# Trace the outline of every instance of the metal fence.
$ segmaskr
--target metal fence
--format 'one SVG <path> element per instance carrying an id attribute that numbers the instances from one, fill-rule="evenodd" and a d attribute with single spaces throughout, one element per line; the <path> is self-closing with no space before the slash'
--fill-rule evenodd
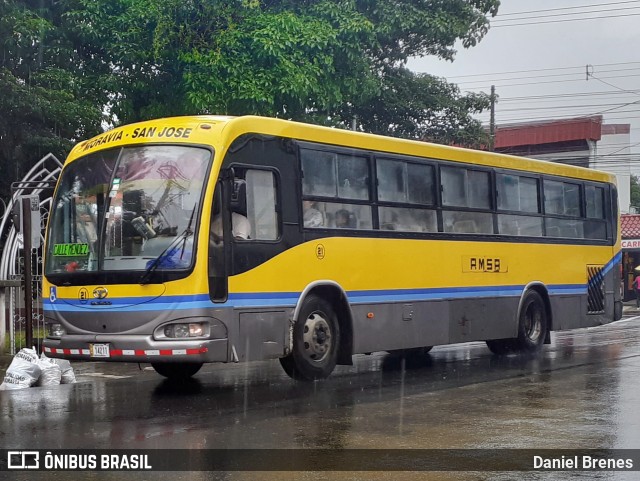
<path id="1" fill-rule="evenodd" d="M 0 259 L 0 300 L 2 316 L 0 323 L 0 352 L 7 350 L 12 355 L 23 347 L 33 347 L 25 345 L 27 321 L 25 303 L 30 302 L 32 313 L 33 334 L 34 344 L 39 344 L 44 335 L 44 316 L 42 306 L 42 279 L 43 269 L 42 248 L 31 249 L 31 276 L 24 275 L 25 255 L 22 236 L 14 224 L 13 212 L 21 197 L 29 194 L 38 196 L 40 211 L 40 233 L 42 242 L 52 200 L 53 188 L 63 164 L 52 154 L 47 154 L 25 176 L 21 181 L 15 182 L 12 188 L 12 196 L 4 211 L 0 224 L 0 237 L 3 243 L 2 255 Z M 25 300 L 25 281 L 26 277 L 31 277 L 31 299 Z M 5 337 L 8 332 L 8 343 Z"/>

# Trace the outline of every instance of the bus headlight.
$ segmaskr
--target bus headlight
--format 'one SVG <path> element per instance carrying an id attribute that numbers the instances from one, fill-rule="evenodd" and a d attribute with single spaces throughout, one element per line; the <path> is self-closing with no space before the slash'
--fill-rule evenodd
<path id="1" fill-rule="evenodd" d="M 47 325 L 47 334 L 49 338 L 61 338 L 66 333 L 61 323 L 52 323 Z"/>
<path id="2" fill-rule="evenodd" d="M 153 336 L 155 340 L 165 341 L 172 340 L 214 339 L 226 339 L 228 335 L 226 326 L 223 322 L 215 318 L 202 316 L 202 317 L 183 318 L 158 326 L 154 331 Z"/>
<path id="3" fill-rule="evenodd" d="M 208 335 L 207 323 L 176 323 L 174 324 L 165 325 L 162 329 L 162 335 L 158 336 L 159 332 L 156 332 L 156 337 L 171 339 L 201 338 Z"/>
<path id="4" fill-rule="evenodd" d="M 189 337 L 200 337 L 204 336 L 204 328 L 202 324 L 198 323 L 191 323 L 188 325 L 189 333 Z"/>

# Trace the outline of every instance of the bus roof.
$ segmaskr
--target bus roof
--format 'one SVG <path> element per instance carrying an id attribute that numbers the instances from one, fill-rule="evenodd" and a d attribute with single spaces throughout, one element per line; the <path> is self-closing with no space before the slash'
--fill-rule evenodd
<path id="1" fill-rule="evenodd" d="M 518 170 L 591 180 L 615 183 L 615 175 L 597 170 L 546 161 L 418 141 L 358 132 L 260 116 L 245 116 L 237 117 L 205 115 L 162 118 L 122 126 L 77 144 L 68 156 L 67 161 L 71 162 L 84 155 L 101 150 L 128 145 L 168 143 L 183 143 L 213 146 L 218 149 L 227 146 L 240 135 L 254 133 L 277 136 L 349 148 L 355 148 L 375 152 L 391 153 Z"/>

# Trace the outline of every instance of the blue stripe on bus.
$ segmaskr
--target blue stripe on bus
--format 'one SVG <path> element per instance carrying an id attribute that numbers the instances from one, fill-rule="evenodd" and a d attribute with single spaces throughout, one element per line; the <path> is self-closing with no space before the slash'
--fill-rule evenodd
<path id="1" fill-rule="evenodd" d="M 125 311 L 146 311 L 224 308 L 233 307 L 295 307 L 302 293 L 296 292 L 287 292 L 283 293 L 241 293 L 231 294 L 225 303 L 212 303 L 208 294 L 169 296 L 162 296 L 150 298 L 134 297 L 110 299 L 111 305 L 79 305 L 77 299 L 58 298 L 54 303 L 48 298 L 43 298 L 43 310 L 51 312 L 84 312 L 116 309 L 120 312 Z M 520 296 L 525 286 L 520 284 L 510 286 L 478 286 L 474 287 L 378 290 L 347 291 L 350 303 L 359 304 L 406 301 L 441 300 L 487 297 L 513 297 Z M 550 295 L 587 295 L 588 284 L 559 284 L 546 286 Z M 601 276 L 606 274 L 622 259 L 622 252 L 618 252 L 602 269 Z"/>
<path id="2" fill-rule="evenodd" d="M 617 263 L 621 262 L 622 258 L 622 252 L 620 251 L 606 264 L 604 265 L 599 274 L 593 277 L 588 283 L 588 288 L 597 287 L 601 283 L 603 279 L 606 275 Z"/>
<path id="3" fill-rule="evenodd" d="M 413 301 L 443 299 L 456 299 L 484 297 L 509 296 L 519 296 L 522 292 L 524 286 L 489 286 L 485 287 L 438 288 L 426 289 L 386 290 L 356 291 L 346 292 L 350 302 L 355 304 L 362 303 L 398 301 Z"/>
<path id="4" fill-rule="evenodd" d="M 231 294 L 225 303 L 212 303 L 208 295 L 166 296 L 144 300 L 144 298 L 127 298 L 113 299 L 110 305 L 71 304 L 59 298 L 53 303 L 48 299 L 44 299 L 44 311 L 69 312 L 81 312 L 117 309 L 119 311 L 137 311 L 181 310 L 205 308 L 242 307 L 260 307 L 279 306 L 294 307 L 297 303 L 301 293 L 291 292 L 289 293 L 251 293 Z M 381 303 L 386 302 L 460 299 L 486 297 L 520 297 L 525 285 L 501 286 L 445 288 L 354 291 L 347 292 L 348 300 L 354 304 Z M 587 289 L 583 283 L 576 285 L 552 285 L 547 287 L 550 295 L 586 295 Z"/>
<path id="5" fill-rule="evenodd" d="M 622 260 L 622 251 L 620 251 L 604 266 L 603 271 L 603 275 L 607 273 L 613 268 L 615 264 L 620 263 Z"/>
<path id="6" fill-rule="evenodd" d="M 607 274 L 616 264 L 621 262 L 622 258 L 622 251 L 619 251 L 602 269 L 601 273 L 603 276 Z"/>

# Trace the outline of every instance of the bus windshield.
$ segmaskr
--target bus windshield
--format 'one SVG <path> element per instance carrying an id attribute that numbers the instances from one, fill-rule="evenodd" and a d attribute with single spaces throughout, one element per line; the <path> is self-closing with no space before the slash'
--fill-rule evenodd
<path id="1" fill-rule="evenodd" d="M 64 169 L 53 203 L 49 227 L 45 274 L 81 272 L 147 270 L 152 264 L 154 269 L 184 269 L 191 266 L 193 251 L 193 233 L 197 223 L 199 205 L 211 156 L 211 150 L 193 147 L 166 145 L 131 147 L 98 152 L 77 160 Z"/>

